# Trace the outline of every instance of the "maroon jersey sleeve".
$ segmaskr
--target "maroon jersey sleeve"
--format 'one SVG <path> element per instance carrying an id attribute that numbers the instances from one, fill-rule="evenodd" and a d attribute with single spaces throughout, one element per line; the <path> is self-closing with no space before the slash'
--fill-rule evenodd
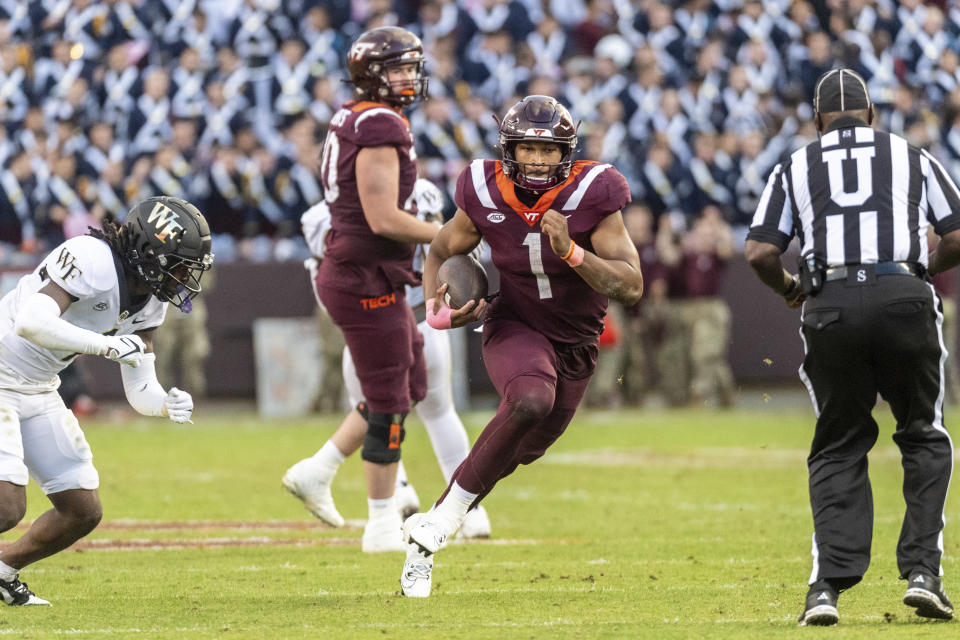
<path id="1" fill-rule="evenodd" d="M 411 136 L 409 127 L 402 115 L 386 107 L 374 107 L 360 113 L 353 119 L 353 142 L 360 147 L 393 145 L 402 147 L 411 145 Z"/>
<path id="2" fill-rule="evenodd" d="M 624 176 L 616 169 L 609 165 L 596 165 L 592 170 L 597 170 L 602 168 L 587 191 L 580 206 L 585 209 L 592 210 L 602 213 L 611 213 L 622 210 L 625 206 L 631 202 L 631 195 L 629 186 Z"/>
<path id="3" fill-rule="evenodd" d="M 460 174 L 457 180 L 454 197 L 454 200 L 457 207 L 465 211 L 469 211 L 466 202 L 468 190 L 473 190 L 471 175 L 471 167 L 469 164 Z"/>

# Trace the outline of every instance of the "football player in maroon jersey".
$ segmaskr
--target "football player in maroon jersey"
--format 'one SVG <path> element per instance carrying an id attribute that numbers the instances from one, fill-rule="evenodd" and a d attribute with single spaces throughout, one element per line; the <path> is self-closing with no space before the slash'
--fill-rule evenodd
<path id="1" fill-rule="evenodd" d="M 459 209 L 432 242 L 424 270 L 424 291 L 437 291 L 434 299 L 427 302 L 427 320 L 436 328 L 452 328 L 483 319 L 483 358 L 488 372 L 502 399 L 496 415 L 484 429 L 438 502 L 428 513 L 412 515 L 403 525 L 408 554 L 401 577 L 403 594 L 412 597 L 427 597 L 430 591 L 434 555 L 456 531 L 470 508 L 476 506 L 500 479 L 543 455 L 571 421 L 596 364 L 598 338 L 609 298 L 631 306 L 642 296 L 643 282 L 638 254 L 624 226 L 620 211 L 631 199 L 625 178 L 609 164 L 572 160 L 577 146 L 577 128 L 566 109 L 553 98 L 536 95 L 524 98 L 507 112 L 500 124 L 500 160 L 474 160 L 459 177 L 455 198 Z M 459 310 L 440 305 L 445 288 L 437 289 L 437 268 L 450 255 L 468 253 L 482 238 L 487 241 L 500 276 L 500 293 L 490 304 L 470 302 Z"/>
<path id="2" fill-rule="evenodd" d="M 422 338 L 410 307 L 406 304 L 404 286 L 420 284 L 412 268 L 415 245 L 432 241 L 439 225 L 417 219 L 414 199 L 416 156 L 409 124 L 401 109 L 426 96 L 423 49 L 419 38 L 403 28 L 381 27 L 364 32 L 351 46 L 346 61 L 357 99 L 346 103 L 332 118 L 320 161 L 320 173 L 332 220 L 325 253 L 315 284 L 321 302 L 344 333 L 366 401 L 349 413 L 339 430 L 316 455 L 293 466 L 284 477 L 282 484 L 319 518 L 336 527 L 344 524 L 330 497 L 330 482 L 338 464 L 361 443 L 369 502 L 369 518 L 362 539 L 364 552 L 402 551 L 401 522 L 393 497 L 404 421 L 412 402 L 422 399 L 427 391 Z"/>

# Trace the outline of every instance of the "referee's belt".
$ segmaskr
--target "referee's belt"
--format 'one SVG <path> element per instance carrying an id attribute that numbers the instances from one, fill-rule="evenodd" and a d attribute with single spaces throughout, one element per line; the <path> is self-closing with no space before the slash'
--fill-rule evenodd
<path id="1" fill-rule="evenodd" d="M 898 262 L 888 261 L 862 265 L 851 265 L 832 267 L 828 267 L 825 272 L 824 281 L 830 281 L 846 279 L 851 272 L 855 272 L 860 267 L 872 268 L 874 275 L 910 275 L 918 277 L 922 277 L 924 273 L 924 267 L 918 263 L 910 262 Z"/>

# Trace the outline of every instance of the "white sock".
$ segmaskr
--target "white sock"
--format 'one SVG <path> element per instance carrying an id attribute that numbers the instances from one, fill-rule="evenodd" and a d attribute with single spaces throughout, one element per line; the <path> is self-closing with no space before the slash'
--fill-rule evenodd
<path id="1" fill-rule="evenodd" d="M 400 487 L 406 484 L 408 484 L 408 480 L 403 463 L 400 460 L 398 463 L 395 487 Z"/>
<path id="2" fill-rule="evenodd" d="M 455 410 L 451 397 L 444 403 L 436 403 L 429 398 L 415 406 L 418 416 L 424 424 L 445 481 L 449 482 L 453 474 L 468 454 L 470 449 L 469 441 L 463 424 Z"/>
<path id="3" fill-rule="evenodd" d="M 19 570 L 11 567 L 0 560 L 0 579 L 8 582 L 11 581 L 17 577 Z"/>
<path id="4" fill-rule="evenodd" d="M 368 498 L 368 519 L 371 521 L 389 516 L 397 515 L 394 497 L 380 499 L 376 499 Z"/>
<path id="5" fill-rule="evenodd" d="M 446 519 L 458 529 L 466 515 L 468 510 L 479 494 L 467 492 L 455 480 L 446 496 L 434 509 L 435 513 Z"/>
<path id="6" fill-rule="evenodd" d="M 447 498 L 453 497 L 456 501 L 464 505 L 467 510 L 480 494 L 468 492 L 456 482 L 454 482 L 451 487 L 450 491 L 448 493 Z"/>
<path id="7" fill-rule="evenodd" d="M 317 463 L 317 469 L 324 477 L 327 480 L 331 479 L 336 473 L 340 464 L 344 462 L 345 458 L 343 454 L 331 440 L 328 440 L 317 452 L 311 459 Z"/>

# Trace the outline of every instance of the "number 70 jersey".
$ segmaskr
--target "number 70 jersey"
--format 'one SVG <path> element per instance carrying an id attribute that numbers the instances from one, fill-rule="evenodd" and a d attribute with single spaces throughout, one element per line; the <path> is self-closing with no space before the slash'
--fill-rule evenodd
<path id="1" fill-rule="evenodd" d="M 586 250 L 593 251 L 590 238 L 598 223 L 607 216 L 620 211 L 630 200 L 630 190 L 625 178 L 611 165 L 585 161 L 574 162 L 567 180 L 544 193 L 532 207 L 523 204 L 517 196 L 514 183 L 504 174 L 501 161 L 474 160 L 458 177 L 455 200 L 490 246 L 492 259 L 500 275 L 500 295 L 491 311 L 495 315 L 499 308 L 518 318 L 554 342 L 571 344 L 594 340 L 602 329 L 608 299 L 595 291 L 568 265 L 553 252 L 548 236 L 540 230 L 542 215 L 551 208 L 566 216 L 571 239 Z"/>

